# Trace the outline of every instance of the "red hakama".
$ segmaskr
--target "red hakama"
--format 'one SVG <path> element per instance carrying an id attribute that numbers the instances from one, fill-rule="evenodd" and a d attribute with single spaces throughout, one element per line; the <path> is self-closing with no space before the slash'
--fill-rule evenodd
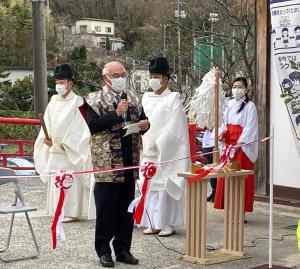
<path id="1" fill-rule="evenodd" d="M 245 177 L 245 199 L 244 210 L 247 212 L 252 212 L 253 210 L 254 199 L 255 183 L 255 179 L 254 175 L 250 175 Z M 228 124 L 227 129 L 224 135 L 226 143 L 227 144 L 235 145 L 237 142 L 241 134 L 242 134 L 243 128 L 239 125 Z M 214 208 L 219 209 L 224 209 L 224 178 L 218 178 L 215 199 L 214 204 Z M 241 162 L 241 169 L 250 170 L 254 170 L 254 163 L 252 163 L 243 151 L 241 147 L 239 147 L 232 161 Z"/>

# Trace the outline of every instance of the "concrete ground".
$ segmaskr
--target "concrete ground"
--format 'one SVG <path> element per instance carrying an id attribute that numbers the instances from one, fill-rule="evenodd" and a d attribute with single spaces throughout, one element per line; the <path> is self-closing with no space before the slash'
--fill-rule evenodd
<path id="1" fill-rule="evenodd" d="M 37 179 L 21 181 L 22 190 L 28 205 L 36 206 L 39 212 L 31 213 L 31 218 L 40 248 L 39 258 L 7 264 L 0 262 L 0 268 L 15 269 L 28 268 L 37 269 L 72 268 L 101 268 L 98 258 L 94 249 L 94 236 L 95 220 L 83 220 L 79 222 L 63 224 L 67 237 L 67 241 L 58 241 L 58 246 L 56 250 L 51 250 L 51 218 L 43 215 L 46 199 L 46 187 Z M 172 237 L 160 238 L 161 243 L 153 236 L 142 235 L 142 230 L 135 227 L 132 244 L 132 252 L 140 261 L 139 265 L 131 266 L 116 262 L 114 268 L 166 268 L 205 268 L 205 266 L 190 264 L 179 260 L 180 254 L 185 252 L 185 231 L 180 231 Z M 255 211 L 247 216 L 248 222 L 245 227 L 245 250 L 252 258 L 215 265 L 210 265 L 209 268 L 224 268 L 237 269 L 250 268 L 261 264 L 268 263 L 268 240 L 260 240 L 268 237 L 268 204 L 257 202 L 255 206 Z M 284 228 L 289 225 L 296 225 L 300 216 L 300 210 L 295 208 L 280 206 L 274 206 L 274 238 L 281 239 L 283 235 L 289 235 L 278 241 L 273 240 L 273 264 L 287 266 L 294 268 L 300 268 L 300 254 L 297 247 L 297 242 L 295 231 Z M 12 239 L 12 244 L 9 254 L 14 256 L 28 253 L 33 251 L 33 245 L 30 240 L 29 231 L 23 216 L 17 216 Z M 213 209 L 209 203 L 208 214 L 208 245 L 217 248 L 222 246 L 223 232 L 223 216 L 222 211 Z M 9 217 L 0 214 L 0 248 L 3 246 L 8 225 Z M 0 201 L 8 204 L 10 188 L 1 187 Z M 256 239 L 254 247 L 252 241 Z"/>

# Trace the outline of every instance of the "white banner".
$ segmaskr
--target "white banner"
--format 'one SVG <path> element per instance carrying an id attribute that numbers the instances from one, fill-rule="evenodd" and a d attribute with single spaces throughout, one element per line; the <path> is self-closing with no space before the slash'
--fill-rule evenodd
<path id="1" fill-rule="evenodd" d="M 289 115 L 291 121 L 295 131 L 296 136 L 300 141 L 300 0 L 270 0 L 270 7 L 272 30 L 273 48 L 279 81 L 282 94 L 281 96 L 286 105 Z"/>

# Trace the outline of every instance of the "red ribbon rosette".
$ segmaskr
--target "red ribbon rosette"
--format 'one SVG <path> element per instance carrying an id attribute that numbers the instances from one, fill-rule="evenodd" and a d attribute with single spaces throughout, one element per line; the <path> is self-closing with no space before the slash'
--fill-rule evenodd
<path id="1" fill-rule="evenodd" d="M 148 161 L 146 162 L 145 162 L 141 169 L 142 175 L 143 175 L 145 179 L 150 179 L 156 174 L 157 168 L 156 164 L 152 162 Z"/>
<path id="2" fill-rule="evenodd" d="M 134 215 L 133 218 L 134 219 L 136 224 L 140 224 L 143 215 L 145 204 L 146 197 L 150 180 L 155 174 L 157 170 L 157 168 L 156 164 L 150 161 L 146 161 L 148 162 L 145 162 L 141 169 L 142 174 L 144 177 L 144 181 L 142 187 L 142 193 L 138 203 L 135 209 Z"/>
<path id="3" fill-rule="evenodd" d="M 55 249 L 56 247 L 56 242 L 57 242 L 56 238 L 57 232 L 63 240 L 64 238 L 65 240 L 65 235 L 62 226 L 63 210 L 63 206 L 66 194 L 66 190 L 70 188 L 74 182 L 72 174 L 61 171 L 56 175 L 55 180 L 55 186 L 60 189 L 60 194 L 58 203 L 55 212 L 51 228 L 52 236 L 52 248 Z"/>

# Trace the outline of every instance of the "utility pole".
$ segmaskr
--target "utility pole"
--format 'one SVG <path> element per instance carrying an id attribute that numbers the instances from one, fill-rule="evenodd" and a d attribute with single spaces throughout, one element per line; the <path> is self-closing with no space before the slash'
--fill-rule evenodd
<path id="1" fill-rule="evenodd" d="M 166 43 L 166 29 L 168 26 L 172 26 L 169 24 L 160 24 L 161 27 L 163 27 L 163 56 L 166 57 L 166 50 L 167 52 Z"/>
<path id="2" fill-rule="evenodd" d="M 47 69 L 46 46 L 45 19 L 45 8 L 47 1 L 43 0 L 30 0 L 32 3 L 33 30 L 33 58 L 34 80 L 34 107 L 35 117 L 38 117 L 38 114 L 44 113 L 48 102 L 47 83 Z"/>
<path id="3" fill-rule="evenodd" d="M 181 58 L 181 34 L 179 22 L 180 22 L 179 16 L 177 18 L 177 27 L 178 45 L 178 83 L 180 91 L 181 93 L 181 85 L 182 75 Z M 180 5 L 178 2 L 178 11 L 180 15 Z"/>
<path id="4" fill-rule="evenodd" d="M 65 32 L 64 25 L 61 26 L 62 36 L 62 42 L 61 55 L 63 58 L 65 47 L 64 48 L 65 41 Z"/>
<path id="5" fill-rule="evenodd" d="M 194 24 L 193 23 L 192 30 L 193 30 L 192 35 L 192 40 L 193 44 L 192 49 L 192 59 L 191 57 L 192 63 L 191 69 L 192 71 L 192 75 L 193 79 L 195 79 L 196 69 L 196 59 L 195 55 L 196 49 L 195 49 L 197 46 L 197 42 L 196 37 Z"/>
<path id="6" fill-rule="evenodd" d="M 179 0 L 176 1 L 178 2 L 172 2 L 172 4 L 177 4 L 177 10 L 175 10 L 175 18 L 177 18 L 177 31 L 178 49 L 178 69 L 177 84 L 179 88 L 179 89 L 181 93 L 181 86 L 182 74 L 181 55 L 181 35 L 180 22 L 180 18 L 186 18 L 186 14 L 185 11 L 180 9 L 180 5 L 186 3 Z"/>
<path id="7" fill-rule="evenodd" d="M 164 57 L 166 57 L 166 24 L 164 24 L 163 27 L 163 40 L 164 38 L 163 43 Z"/>

